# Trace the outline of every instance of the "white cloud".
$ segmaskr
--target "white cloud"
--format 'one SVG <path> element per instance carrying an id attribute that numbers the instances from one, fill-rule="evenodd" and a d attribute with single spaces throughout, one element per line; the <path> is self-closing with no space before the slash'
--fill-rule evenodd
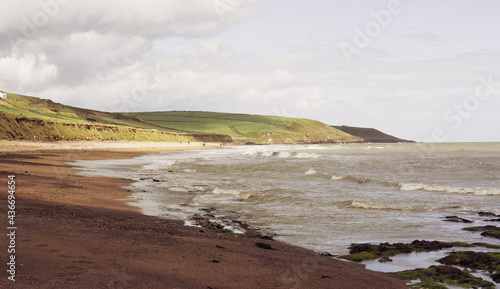
<path id="1" fill-rule="evenodd" d="M 86 1 L 70 0 L 28 0 L 19 5 L 6 1 L 0 3 L 0 17 L 2 21 L 0 25 L 0 59 L 5 64 L 26 67 L 27 59 L 21 60 L 18 55 L 44 55 L 42 71 L 40 67 L 12 83 L 7 76 L 0 76 L 0 85 L 9 90 L 33 93 L 43 93 L 39 84 L 43 79 L 54 81 L 60 85 L 73 87 L 86 86 L 116 69 L 124 69 L 138 61 L 143 62 L 149 55 L 156 42 L 167 37 L 176 36 L 191 38 L 204 37 L 221 30 L 247 18 L 253 13 L 254 0 L 242 1 L 229 13 L 225 13 L 222 18 L 217 12 L 212 1 L 190 0 L 159 0 L 137 1 L 133 0 L 111 1 L 90 0 Z M 218 54 L 220 41 L 204 42 L 204 49 L 213 54 Z M 13 64 L 13 59 L 18 59 L 19 64 Z"/>
<path id="2" fill-rule="evenodd" d="M 285 70 L 275 70 L 273 73 L 272 78 L 273 80 L 278 82 L 281 83 L 288 83 L 292 80 L 292 76 L 291 73 Z"/>
<path id="3" fill-rule="evenodd" d="M 43 87 L 48 83 L 49 83 L 57 77 L 58 71 L 56 66 L 47 62 L 47 57 L 42 54 L 35 55 L 31 54 L 18 55 L 16 54 L 8 57 L 0 58 L 0 81 L 4 83 L 10 83 L 20 88 L 21 89 L 25 87 Z"/>

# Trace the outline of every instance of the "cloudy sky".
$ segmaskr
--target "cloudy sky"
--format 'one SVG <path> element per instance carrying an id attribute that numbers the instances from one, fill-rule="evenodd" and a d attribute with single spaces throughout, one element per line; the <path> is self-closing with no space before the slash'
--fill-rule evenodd
<path id="1" fill-rule="evenodd" d="M 106 111 L 203 110 L 210 111 L 264 114 L 316 119 L 329 124 L 374 127 L 399 137 L 421 141 L 500 141 L 500 39 L 498 35 L 500 2 L 496 0 L 352 0 L 348 1 L 250 0 L 85 0 L 24 0 L 22 5 L 6 0 L 0 0 L 0 90 L 48 98 L 60 103 Z"/>

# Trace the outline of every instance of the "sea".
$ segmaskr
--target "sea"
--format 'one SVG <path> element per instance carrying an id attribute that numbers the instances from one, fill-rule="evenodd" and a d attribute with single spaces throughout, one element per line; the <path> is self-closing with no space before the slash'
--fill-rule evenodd
<path id="1" fill-rule="evenodd" d="M 243 221 L 261 230 L 275 235 L 275 239 L 317 251 L 340 255 L 348 253 L 351 243 L 409 242 L 416 240 L 462 241 L 471 243 L 482 242 L 500 245 L 500 240 L 482 236 L 478 233 L 461 230 L 468 226 L 499 225 L 485 220 L 492 218 L 479 216 L 479 211 L 500 214 L 500 143 L 408 143 L 378 144 L 257 145 L 227 146 L 222 149 L 190 150 L 161 154 L 150 154 L 130 159 L 86 161 L 78 161 L 71 164 L 81 170 L 82 175 L 128 178 L 135 181 L 127 188 L 134 192 L 128 200 L 131 205 L 140 207 L 145 214 L 168 218 L 185 220 L 186 225 L 195 225 L 189 220 L 192 215 L 209 212 L 216 217 Z M 468 224 L 444 221 L 446 216 L 456 216 L 475 222 Z"/>

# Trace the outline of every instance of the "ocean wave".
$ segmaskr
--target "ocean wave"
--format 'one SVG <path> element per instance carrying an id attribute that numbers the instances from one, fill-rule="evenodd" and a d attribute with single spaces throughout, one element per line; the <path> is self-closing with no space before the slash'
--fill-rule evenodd
<path id="1" fill-rule="evenodd" d="M 318 173 L 316 170 L 312 169 L 311 169 L 307 171 L 303 174 L 306 175 L 313 175 Z"/>
<path id="2" fill-rule="evenodd" d="M 364 148 L 365 150 L 380 149 L 385 149 L 386 147 L 379 146 L 371 147 L 373 146 L 369 146 Z"/>
<path id="3" fill-rule="evenodd" d="M 255 156 L 259 155 L 260 150 L 259 150 L 255 148 L 248 148 L 250 149 L 246 149 L 240 153 L 243 155 L 248 156 Z"/>
<path id="4" fill-rule="evenodd" d="M 278 149 L 278 150 L 259 149 L 251 148 L 253 149 L 249 149 L 242 152 L 243 155 L 248 156 L 257 157 L 255 156 L 266 157 L 291 158 L 308 159 L 315 159 L 323 157 L 321 155 L 316 153 L 302 152 L 298 152 Z"/>
<path id="5" fill-rule="evenodd" d="M 390 210 L 409 211 L 413 211 L 422 210 L 424 209 L 412 207 L 402 207 L 383 205 L 375 204 L 371 203 L 367 203 L 359 201 L 352 201 L 350 205 L 351 207 L 358 208 L 366 209 L 383 210 Z"/>
<path id="6" fill-rule="evenodd" d="M 231 189 L 214 188 L 216 189 L 200 194 L 198 194 L 187 201 L 189 205 L 197 207 L 210 206 L 218 206 L 226 204 L 232 204 L 238 202 L 243 202 L 254 196 L 253 194 Z"/>
<path id="7" fill-rule="evenodd" d="M 142 166 L 142 169 L 145 170 L 155 170 L 153 171 L 159 170 L 163 170 L 168 169 L 177 162 L 174 160 L 157 160 L 147 165 Z"/>
<path id="8" fill-rule="evenodd" d="M 369 182 L 372 180 L 367 178 L 356 177 L 348 175 L 344 175 L 340 176 L 338 175 L 334 175 L 330 178 L 333 180 L 342 180 L 354 182 L 360 183 L 360 184 Z"/>
<path id="9" fill-rule="evenodd" d="M 321 156 L 321 155 L 314 153 L 298 153 L 294 156 L 297 158 L 303 158 L 301 159 L 310 158 L 314 158 L 312 159 L 320 158 Z"/>
<path id="10" fill-rule="evenodd" d="M 265 151 L 261 153 L 261 156 L 266 157 L 274 156 L 278 154 L 278 152 L 272 151 Z"/>
<path id="11" fill-rule="evenodd" d="M 330 178 L 333 180 L 340 180 L 346 177 L 347 176 L 342 176 L 334 175 Z"/>
<path id="12" fill-rule="evenodd" d="M 430 184 L 400 182 L 398 185 L 402 191 L 419 191 L 440 192 L 456 194 L 471 194 L 480 196 L 493 195 L 500 195 L 500 189 L 496 188 L 465 188 L 457 187 L 445 186 Z"/>
<path id="13" fill-rule="evenodd" d="M 234 196 L 240 199 L 242 199 L 246 200 L 253 196 L 253 194 L 232 189 L 224 189 L 217 187 L 211 193 L 215 195 L 223 195 Z"/>
<path id="14" fill-rule="evenodd" d="M 287 158 L 291 156 L 293 154 L 290 152 L 286 151 L 282 151 L 278 153 L 277 156 L 277 157 L 282 158 Z"/>

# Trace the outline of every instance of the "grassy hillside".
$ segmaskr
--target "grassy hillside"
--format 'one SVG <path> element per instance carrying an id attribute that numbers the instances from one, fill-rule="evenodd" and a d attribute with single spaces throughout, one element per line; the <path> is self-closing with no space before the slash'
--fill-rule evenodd
<path id="1" fill-rule="evenodd" d="M 85 109 L 63 105 L 50 100 L 13 94 L 7 94 L 7 99 L 0 99 L 0 111 L 1 121 L 0 138 L 4 139 L 43 140 L 125 140 L 148 141 L 206 141 L 251 143 L 298 143 L 303 142 L 314 143 L 362 142 L 361 138 L 353 136 L 320 122 L 312 120 L 272 116 L 203 112 L 172 111 L 164 112 L 111 113 Z"/>
<path id="2" fill-rule="evenodd" d="M 323 123 L 311 120 L 273 116 L 204 112 L 171 111 L 173 112 L 151 112 L 131 113 L 123 114 L 161 129 L 172 131 L 196 133 L 213 133 L 231 136 L 234 141 L 242 143 L 248 142 L 263 143 L 331 142 L 358 142 L 360 139 L 338 130 L 334 129 Z"/>
<path id="3" fill-rule="evenodd" d="M 50 100 L 13 94 L 7 94 L 7 99 L 0 99 L 0 139 L 31 140 L 110 140 L 133 141 L 163 141 L 168 142 L 191 141 L 218 142 L 232 142 L 231 138 L 227 135 L 209 134 L 197 134 L 157 130 L 130 117 L 126 117 L 118 113 L 109 113 L 68 106 L 56 103 Z"/>
<path id="4" fill-rule="evenodd" d="M 379 143 L 388 143 L 409 142 L 414 142 L 407 140 L 401 139 L 384 133 L 376 129 L 370 128 L 366 128 L 346 126 L 331 126 L 352 135 L 360 137 L 366 142 Z"/>

